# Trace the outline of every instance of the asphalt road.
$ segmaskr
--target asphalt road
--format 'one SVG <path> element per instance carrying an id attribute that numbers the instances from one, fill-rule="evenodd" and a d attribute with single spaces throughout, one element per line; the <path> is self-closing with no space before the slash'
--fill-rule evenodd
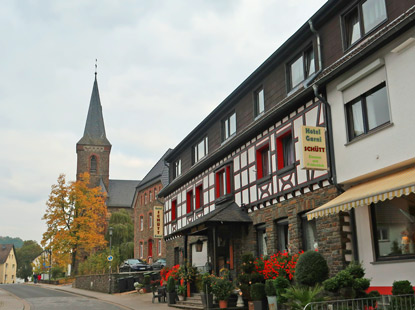
<path id="1" fill-rule="evenodd" d="M 104 310 L 124 310 L 125 308 L 109 303 L 88 297 L 81 296 L 60 291 L 48 289 L 33 285 L 15 284 L 11 284 L 9 285 L 2 285 L 1 288 L 9 292 L 26 301 L 30 304 L 32 310 L 93 310 L 97 309 Z"/>

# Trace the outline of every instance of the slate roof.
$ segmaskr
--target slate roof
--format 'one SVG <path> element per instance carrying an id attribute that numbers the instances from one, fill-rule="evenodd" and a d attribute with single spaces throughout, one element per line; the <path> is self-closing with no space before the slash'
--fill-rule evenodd
<path id="1" fill-rule="evenodd" d="M 79 140 L 78 144 L 87 145 L 108 146 L 112 146 L 106 137 L 106 136 L 101 104 L 100 99 L 96 75 L 91 96 L 90 104 L 87 117 L 84 133 L 83 137 Z"/>
<path id="2" fill-rule="evenodd" d="M 13 244 L 1 244 L 0 247 L 0 264 L 4 264 L 6 261 L 10 252 L 14 247 Z"/>
<path id="3" fill-rule="evenodd" d="M 136 187 L 140 184 L 140 180 L 113 180 L 109 179 L 109 188 L 107 192 L 108 193 L 107 204 L 108 207 L 131 207 Z"/>
<path id="4" fill-rule="evenodd" d="M 172 149 L 169 148 L 166 152 L 153 167 L 142 180 L 138 186 L 137 187 L 137 191 L 141 191 L 140 190 L 157 182 L 160 180 L 163 186 L 163 187 L 167 185 L 169 181 L 169 168 L 166 162 L 165 163 L 165 159 L 172 150 Z"/>
<path id="5" fill-rule="evenodd" d="M 233 201 L 229 201 L 219 206 L 217 206 L 215 210 L 205 215 L 182 228 L 170 234 L 172 236 L 180 234 L 198 225 L 203 224 L 207 224 L 228 223 L 226 224 L 235 223 L 252 223 L 251 217 L 240 207 Z"/>

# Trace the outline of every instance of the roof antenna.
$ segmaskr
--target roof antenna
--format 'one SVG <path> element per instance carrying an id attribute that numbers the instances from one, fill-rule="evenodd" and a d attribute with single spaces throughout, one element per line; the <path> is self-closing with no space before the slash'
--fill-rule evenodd
<path id="1" fill-rule="evenodd" d="M 95 66 L 95 76 L 97 76 L 97 59 L 94 61 L 96 61 Z"/>

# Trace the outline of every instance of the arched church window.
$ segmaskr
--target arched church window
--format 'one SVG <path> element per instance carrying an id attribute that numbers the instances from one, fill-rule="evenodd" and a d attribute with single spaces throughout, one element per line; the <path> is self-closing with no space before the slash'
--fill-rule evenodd
<path id="1" fill-rule="evenodd" d="M 92 157 L 91 155 L 90 164 L 90 173 L 96 173 L 97 171 L 97 159 L 95 155 L 93 155 Z"/>

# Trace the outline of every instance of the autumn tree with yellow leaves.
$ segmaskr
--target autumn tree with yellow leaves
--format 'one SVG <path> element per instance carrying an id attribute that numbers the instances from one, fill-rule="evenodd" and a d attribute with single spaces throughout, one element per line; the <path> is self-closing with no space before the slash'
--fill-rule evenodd
<path id="1" fill-rule="evenodd" d="M 88 187 L 89 181 L 89 174 L 84 172 L 76 182 L 67 183 L 64 175 L 62 174 L 58 177 L 57 184 L 52 185 L 51 192 L 48 199 L 46 211 L 42 219 L 46 221 L 47 226 L 47 230 L 44 234 L 41 242 L 42 246 L 52 250 L 54 263 L 63 266 L 69 263 L 72 264 L 73 272 L 76 274 L 77 262 L 81 256 L 87 256 L 99 249 L 105 247 L 107 243 L 104 234 L 106 227 L 106 217 L 107 211 L 105 203 L 106 197 L 105 193 L 98 187 L 92 188 Z"/>

